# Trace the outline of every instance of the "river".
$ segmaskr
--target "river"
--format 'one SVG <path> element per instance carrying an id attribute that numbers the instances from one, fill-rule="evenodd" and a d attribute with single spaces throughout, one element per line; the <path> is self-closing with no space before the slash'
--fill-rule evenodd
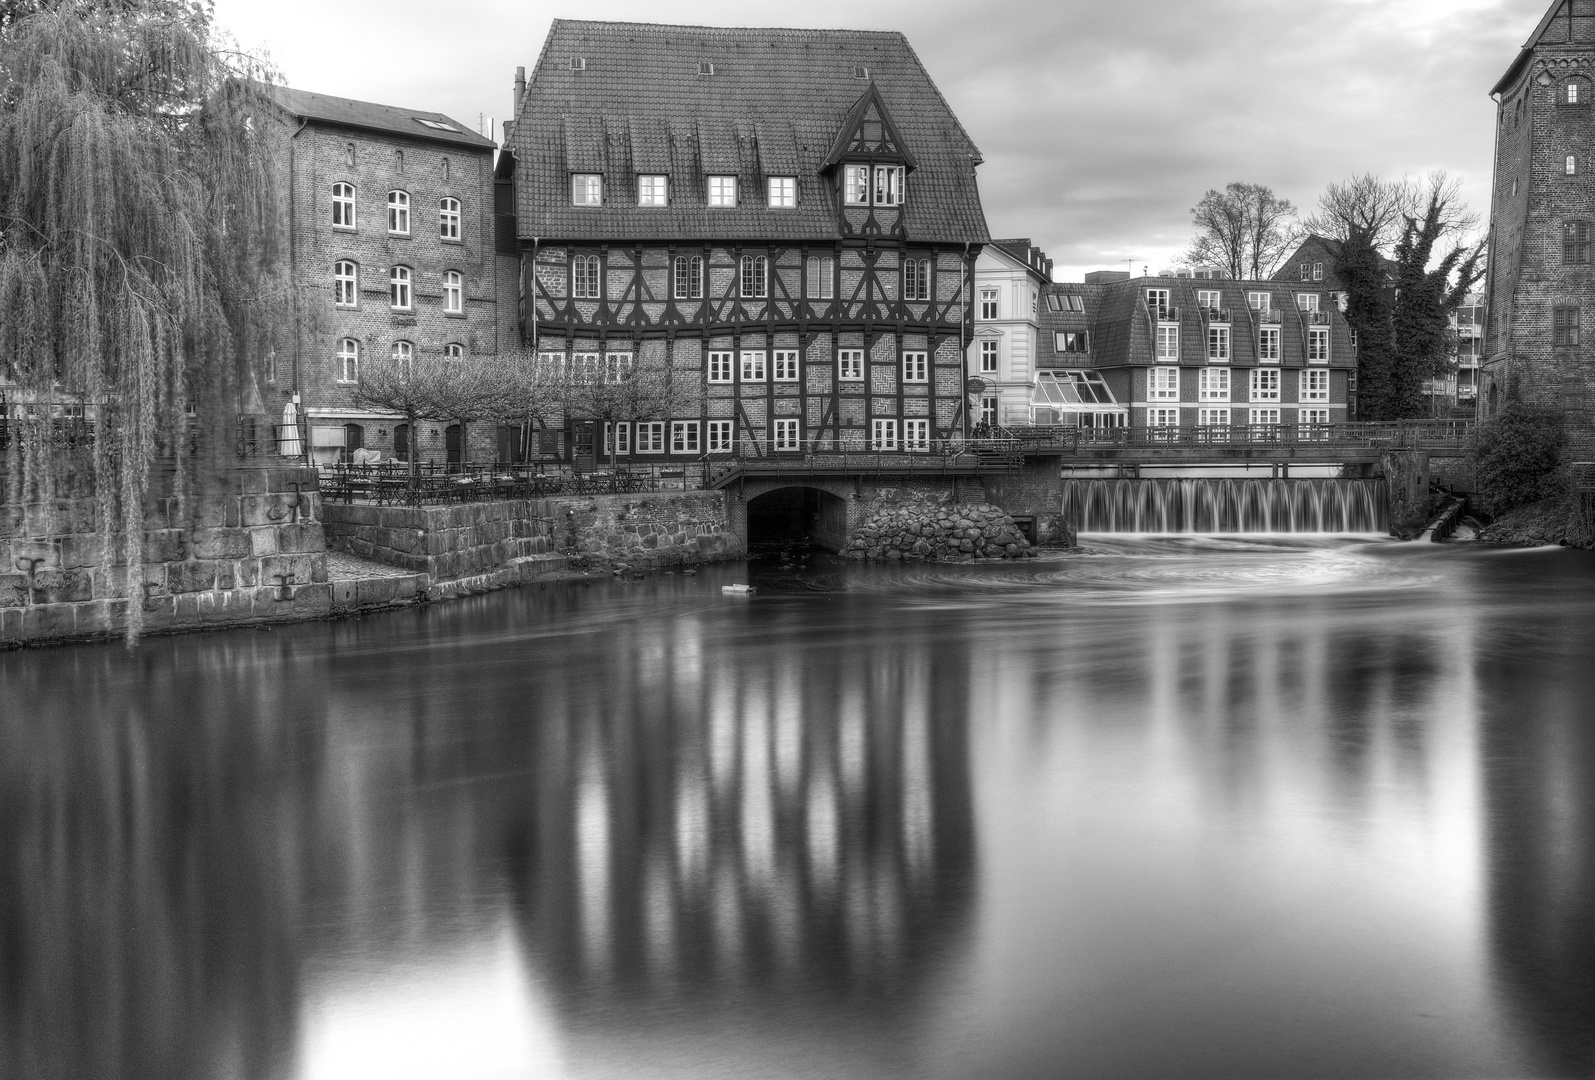
<path id="1" fill-rule="evenodd" d="M 1457 1078 L 1589 1076 L 1595 1053 L 1595 554 L 1337 537 L 1096 537 L 1093 553 L 990 566 L 728 565 L 682 575 L 525 589 L 346 621 L 0 654 L 0 1076 L 38 1080 L 652 1078 Z M 755 596 L 723 597 L 719 585 L 753 577 Z"/>

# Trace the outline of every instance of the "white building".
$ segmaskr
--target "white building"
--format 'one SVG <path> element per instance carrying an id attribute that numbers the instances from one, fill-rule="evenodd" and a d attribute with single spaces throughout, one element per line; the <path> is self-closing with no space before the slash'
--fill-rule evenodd
<path id="1" fill-rule="evenodd" d="M 1051 280 L 1052 261 L 1027 238 L 992 241 L 984 247 L 976 263 L 975 332 L 968 354 L 967 373 L 983 385 L 975 397 L 978 404 L 972 419 L 975 424 L 1014 426 L 1030 425 L 1040 330 L 1040 306 L 1043 289 Z"/>

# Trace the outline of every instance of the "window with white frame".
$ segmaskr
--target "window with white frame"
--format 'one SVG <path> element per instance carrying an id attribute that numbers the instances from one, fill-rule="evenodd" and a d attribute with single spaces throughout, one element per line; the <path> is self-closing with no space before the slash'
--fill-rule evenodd
<path id="1" fill-rule="evenodd" d="M 1163 428 L 1179 426 L 1179 408 L 1148 408 L 1147 413 L 1147 423 L 1149 427 Z"/>
<path id="2" fill-rule="evenodd" d="M 982 288 L 980 292 L 980 318 L 984 320 L 994 320 L 998 318 L 998 290 L 993 288 Z"/>
<path id="3" fill-rule="evenodd" d="M 741 290 L 740 295 L 744 298 L 766 298 L 768 291 L 768 259 L 764 256 L 745 256 L 741 260 Z"/>
<path id="4" fill-rule="evenodd" d="M 400 190 L 393 190 L 388 193 L 388 232 L 392 235 L 410 235 L 410 198 L 407 192 Z"/>
<path id="5" fill-rule="evenodd" d="M 905 171 L 903 166 L 875 166 L 874 171 L 874 204 L 878 206 L 895 206 L 902 204 Z"/>
<path id="6" fill-rule="evenodd" d="M 572 353 L 570 376 L 574 382 L 586 385 L 596 384 L 602 381 L 603 361 L 601 354 L 588 352 Z"/>
<path id="7" fill-rule="evenodd" d="M 1316 440 L 1327 439 L 1329 432 L 1324 428 L 1328 425 L 1330 418 L 1330 411 L 1326 408 L 1304 408 L 1298 410 L 1299 437 Z"/>
<path id="8" fill-rule="evenodd" d="M 347 383 L 358 382 L 360 344 L 356 338 L 342 338 L 336 355 L 337 367 L 337 381 Z"/>
<path id="9" fill-rule="evenodd" d="M 623 383 L 631 378 L 634 356 L 630 351 L 614 351 L 605 353 L 603 380 L 605 384 L 616 385 Z"/>
<path id="10" fill-rule="evenodd" d="M 903 382 L 908 383 L 928 383 L 928 370 L 927 353 L 922 351 L 905 351 L 902 358 L 903 368 Z"/>
<path id="11" fill-rule="evenodd" d="M 772 209 L 787 208 L 796 208 L 796 178 L 789 176 L 767 177 L 767 206 Z"/>
<path id="12" fill-rule="evenodd" d="M 1179 358 L 1179 333 L 1180 327 L 1176 324 L 1159 325 L 1156 330 L 1155 357 L 1157 361 L 1166 362 L 1177 362 Z"/>
<path id="13" fill-rule="evenodd" d="M 998 372 L 998 341 L 988 339 L 980 341 L 980 371 L 984 374 L 992 374 Z"/>
<path id="14" fill-rule="evenodd" d="M 462 343 L 446 343 L 443 348 L 443 357 L 446 361 L 455 362 L 463 360 L 464 350 Z"/>
<path id="15" fill-rule="evenodd" d="M 844 166 L 844 203 L 848 205 L 867 205 L 869 200 L 870 174 L 870 166 L 850 164 Z"/>
<path id="16" fill-rule="evenodd" d="M 1308 353 L 1307 358 L 1310 363 L 1329 363 L 1330 336 L 1328 328 L 1310 328 L 1308 334 Z"/>
<path id="17" fill-rule="evenodd" d="M 807 296 L 816 299 L 833 299 L 835 287 L 835 259 L 831 257 L 810 257 L 807 261 Z"/>
<path id="18" fill-rule="evenodd" d="M 703 260 L 701 256 L 678 256 L 674 261 L 673 295 L 675 299 L 701 299 L 703 295 Z"/>
<path id="19" fill-rule="evenodd" d="M 1179 401 L 1179 368 L 1150 368 L 1148 372 L 1148 387 L 1147 400 L 1152 401 Z"/>
<path id="20" fill-rule="evenodd" d="M 1321 262 L 1314 262 L 1312 268 L 1312 280 L 1317 281 L 1322 280 L 1324 275 L 1324 264 Z"/>
<path id="21" fill-rule="evenodd" d="M 352 184 L 341 182 L 332 185 L 332 228 L 352 230 L 356 228 L 355 199 L 356 188 Z"/>
<path id="22" fill-rule="evenodd" d="M 630 443 L 631 425 L 627 423 L 604 423 L 604 454 L 626 455 L 630 453 Z"/>
<path id="23" fill-rule="evenodd" d="M 663 453 L 665 448 L 664 443 L 664 433 L 665 425 L 663 421 L 648 421 L 635 424 L 635 439 L 636 453 Z"/>
<path id="24" fill-rule="evenodd" d="M 1249 307 L 1256 312 L 1266 313 L 1271 311 L 1272 293 L 1252 291 L 1247 294 Z"/>
<path id="25" fill-rule="evenodd" d="M 1224 326 L 1209 326 L 1207 336 L 1208 347 L 1207 352 L 1207 357 L 1210 362 L 1227 362 L 1230 358 L 1230 327 Z"/>
<path id="26" fill-rule="evenodd" d="M 1146 289 L 1146 295 L 1148 308 L 1154 319 L 1165 319 L 1169 317 L 1170 309 L 1170 291 L 1166 289 Z"/>
<path id="27" fill-rule="evenodd" d="M 572 204 L 579 206 L 602 206 L 602 174 L 578 173 L 571 176 Z"/>
<path id="28" fill-rule="evenodd" d="M 335 306 L 344 307 L 355 307 L 358 302 L 358 265 L 351 261 L 337 261 L 334 266 L 334 294 Z"/>
<path id="29" fill-rule="evenodd" d="M 668 205 L 667 190 L 667 177 L 659 174 L 644 174 L 638 176 L 638 206 L 649 207 L 663 207 Z"/>
<path id="30" fill-rule="evenodd" d="M 1059 353 L 1066 353 L 1081 354 L 1090 353 L 1088 331 L 1068 331 L 1066 332 L 1055 332 L 1055 351 Z"/>
<path id="31" fill-rule="evenodd" d="M 737 178 L 732 175 L 710 175 L 708 179 L 708 206 L 713 207 L 720 207 L 729 208 L 737 206 Z"/>
<path id="32" fill-rule="evenodd" d="M 1253 368 L 1250 373 L 1249 399 L 1255 402 L 1280 402 L 1280 392 L 1281 374 L 1278 368 Z"/>
<path id="33" fill-rule="evenodd" d="M 928 452 L 930 448 L 930 432 L 928 419 L 906 419 L 903 424 L 903 449 L 910 452 Z"/>
<path id="34" fill-rule="evenodd" d="M 700 441 L 700 423 L 695 420 L 679 420 L 671 422 L 671 452 L 675 454 L 697 454 L 701 452 Z"/>
<path id="35" fill-rule="evenodd" d="M 909 258 L 903 262 L 903 299 L 908 300 L 929 300 L 931 295 L 930 274 L 930 260 Z"/>
<path id="36" fill-rule="evenodd" d="M 555 377 L 564 375 L 566 371 L 566 361 L 564 352 L 540 352 L 537 354 L 538 360 L 538 369 L 541 374 Z"/>
<path id="37" fill-rule="evenodd" d="M 1254 425 L 1277 425 L 1280 421 L 1280 408 L 1250 408 L 1249 413 L 1249 424 Z"/>
<path id="38" fill-rule="evenodd" d="M 863 349 L 839 349 L 838 354 L 838 377 L 841 382 L 862 382 L 864 377 L 863 372 Z"/>
<path id="39" fill-rule="evenodd" d="M 707 424 L 707 453 L 723 453 L 730 452 L 733 448 L 733 422 L 729 420 L 709 420 Z"/>
<path id="40" fill-rule="evenodd" d="M 443 303 L 443 308 L 446 313 L 455 314 L 463 314 L 463 277 L 458 271 L 445 271 L 442 277 Z"/>
<path id="41" fill-rule="evenodd" d="M 774 421 L 773 430 L 774 441 L 773 450 L 778 451 L 796 451 L 801 448 L 799 426 L 799 421 L 795 418 L 779 418 Z"/>
<path id="42" fill-rule="evenodd" d="M 1197 297 L 1199 306 L 1210 311 L 1217 311 L 1221 305 L 1221 293 L 1216 290 L 1197 290 Z"/>
<path id="43" fill-rule="evenodd" d="M 572 296 L 576 299 L 599 299 L 601 295 L 601 282 L 600 261 L 598 256 L 589 256 L 575 255 L 572 261 Z"/>
<path id="44" fill-rule="evenodd" d="M 1564 173 L 1568 176 L 1573 176 L 1577 174 L 1577 162 L 1576 155 L 1572 154 L 1565 155 Z"/>
<path id="45" fill-rule="evenodd" d="M 406 266 L 395 266 L 390 269 L 390 306 L 396 310 L 409 310 L 413 307 L 412 284 L 412 271 Z"/>
<path id="46" fill-rule="evenodd" d="M 872 422 L 872 449 L 878 451 L 894 451 L 898 449 L 898 423 L 896 419 L 876 418 Z"/>
<path id="47" fill-rule="evenodd" d="M 993 396 L 981 397 L 978 414 L 979 422 L 989 427 L 997 424 L 999 398 Z"/>
<path id="48" fill-rule="evenodd" d="M 413 360 L 414 350 L 412 342 L 405 340 L 397 340 L 392 343 L 390 356 L 393 361 L 408 364 Z"/>
<path id="49" fill-rule="evenodd" d="M 763 350 L 755 351 L 750 350 L 741 352 L 741 369 L 740 382 L 766 382 L 766 354 Z"/>
<path id="50" fill-rule="evenodd" d="M 461 237 L 461 205 L 459 200 L 451 197 L 447 197 L 440 200 L 439 209 L 439 224 L 440 238 L 445 241 L 459 241 Z"/>
<path id="51" fill-rule="evenodd" d="M 778 349 L 773 352 L 773 382 L 796 383 L 799 379 L 799 354 L 797 350 L 784 350 Z"/>
<path id="52" fill-rule="evenodd" d="M 1276 327 L 1262 327 L 1259 332 L 1259 339 L 1258 358 L 1261 362 L 1270 363 L 1276 363 L 1280 361 L 1281 339 L 1281 329 Z"/>
<path id="53" fill-rule="evenodd" d="M 708 355 L 708 383 L 730 383 L 734 381 L 733 370 L 733 353 L 729 351 L 711 351 Z"/>
<path id="54" fill-rule="evenodd" d="M 1230 410 L 1226 408 L 1200 408 L 1198 412 L 1198 425 L 1202 427 L 1227 427 L 1230 422 Z"/>
<path id="55" fill-rule="evenodd" d="M 1329 371 L 1325 369 L 1303 370 L 1299 372 L 1299 387 L 1298 402 L 1327 402 L 1329 398 Z"/>
<path id="56" fill-rule="evenodd" d="M 1298 293 L 1296 296 L 1296 302 L 1298 310 L 1305 311 L 1319 311 L 1320 297 L 1318 293 Z"/>
<path id="57" fill-rule="evenodd" d="M 1206 402 L 1226 402 L 1230 400 L 1230 370 L 1222 368 L 1204 368 L 1199 371 L 1198 400 Z"/>

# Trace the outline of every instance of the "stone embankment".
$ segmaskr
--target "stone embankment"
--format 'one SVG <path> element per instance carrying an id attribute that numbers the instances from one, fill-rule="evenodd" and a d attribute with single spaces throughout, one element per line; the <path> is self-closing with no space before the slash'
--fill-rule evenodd
<path id="1" fill-rule="evenodd" d="M 1478 539 L 1491 543 L 1540 546 L 1554 544 L 1595 550 L 1595 495 L 1584 493 L 1544 500 L 1521 507 L 1498 518 L 1479 533 Z"/>
<path id="2" fill-rule="evenodd" d="M 965 561 L 979 559 L 1035 557 L 1036 552 L 1008 514 L 989 504 L 948 504 L 919 500 L 885 508 L 862 524 L 843 552 L 846 557 L 856 559 Z"/>

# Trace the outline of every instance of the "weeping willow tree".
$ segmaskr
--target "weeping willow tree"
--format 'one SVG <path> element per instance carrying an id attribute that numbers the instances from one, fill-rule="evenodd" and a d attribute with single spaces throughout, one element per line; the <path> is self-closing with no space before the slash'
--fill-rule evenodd
<path id="1" fill-rule="evenodd" d="M 122 595 L 141 595 L 145 509 L 155 481 L 179 499 L 231 467 L 239 416 L 262 412 L 252 367 L 290 326 L 294 307 L 279 253 L 285 135 L 264 95 L 271 76 L 255 58 L 226 47 L 211 25 L 208 8 L 169 0 L 126 0 L 105 4 L 47 1 L 0 32 L 0 370 L 12 405 L 3 460 L 5 501 L 36 505 L 49 533 L 58 499 L 93 494 L 104 565 L 125 567 Z M 92 439 L 74 438 L 56 417 L 81 414 L 90 420 Z M 142 604 L 129 603 L 129 639 L 140 633 Z"/>

